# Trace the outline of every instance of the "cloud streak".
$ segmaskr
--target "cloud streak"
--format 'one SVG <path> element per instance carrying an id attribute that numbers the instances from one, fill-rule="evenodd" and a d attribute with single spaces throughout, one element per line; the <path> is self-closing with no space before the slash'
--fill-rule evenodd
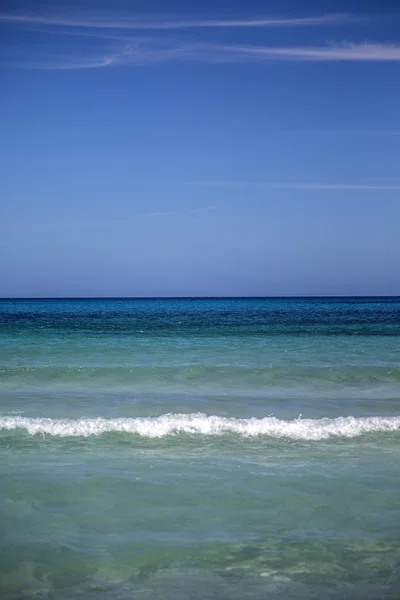
<path id="1" fill-rule="evenodd" d="M 323 135 L 332 135 L 336 136 L 341 135 L 367 136 L 388 137 L 392 137 L 400 136 L 400 130 L 368 129 L 343 129 L 337 128 L 335 129 L 296 129 L 286 130 L 286 133 L 295 134 L 304 134 L 309 135 L 307 134 L 316 135 L 314 134 Z"/>
<path id="2" fill-rule="evenodd" d="M 336 191 L 386 191 L 390 192 L 395 191 L 400 191 L 400 186 L 396 185 L 379 185 L 357 184 L 312 184 L 283 184 L 275 186 L 290 189 L 319 190 Z"/>
<path id="3" fill-rule="evenodd" d="M 215 210 L 219 207 L 216 205 L 211 205 L 209 206 L 208 206 L 200 208 L 196 208 L 188 210 L 189 213 L 193 214 L 211 211 Z"/>
<path id="4" fill-rule="evenodd" d="M 155 218 L 161 217 L 179 216 L 179 215 L 183 216 L 186 214 L 195 214 L 212 211 L 217 209 L 219 207 L 216 205 L 209 205 L 209 206 L 194 208 L 185 210 L 180 212 L 176 211 L 157 212 L 145 213 L 140 216 L 144 217 L 148 217 Z"/>
<path id="5" fill-rule="evenodd" d="M 94 229 L 105 229 L 125 227 L 130 227 L 134 225 L 143 225 L 143 219 L 167 219 L 170 217 L 179 217 L 183 218 L 200 213 L 212 211 L 217 209 L 218 205 L 212 205 L 208 206 L 200 207 L 179 211 L 165 211 L 134 214 L 118 219 L 113 218 L 90 221 L 73 221 L 51 222 L 28 222 L 0 223 L 0 232 L 3 236 L 26 233 L 51 233 L 58 234 L 64 231 Z"/>
<path id="6" fill-rule="evenodd" d="M 145 19 L 143 15 L 136 17 L 131 13 L 120 14 L 113 11 L 88 13 L 82 12 L 34 13 L 0 12 L 0 24 L 19 26 L 33 34 L 44 36 L 51 34 L 57 38 L 55 43 L 39 46 L 28 44 L 24 47 L 20 42 L 3 55 L 3 65 L 26 69 L 64 70 L 105 68 L 120 66 L 143 66 L 157 63 L 198 61 L 209 64 L 229 64 L 266 61 L 317 62 L 400 62 L 400 43 L 357 43 L 346 41 L 334 44 L 303 46 L 296 45 L 276 46 L 210 42 L 193 35 L 193 39 L 188 38 L 190 30 L 273 28 L 297 28 L 341 25 L 365 21 L 367 17 L 348 14 L 327 14 L 305 17 L 237 19 L 178 19 L 166 20 L 161 17 Z M 65 35 L 81 36 L 87 41 L 71 45 L 62 43 Z M 48 56 L 35 54 L 35 47 L 49 48 Z M 92 37 L 92 43 L 86 43 Z"/>
<path id="7" fill-rule="evenodd" d="M 157 212 L 145 213 L 140 216 L 144 217 L 159 218 L 166 217 L 175 216 L 179 214 L 175 211 L 166 211 L 164 212 Z"/>
<path id="8" fill-rule="evenodd" d="M 352 43 L 347 41 L 336 45 L 330 45 L 323 47 L 302 47 L 298 46 L 286 47 L 259 47 L 240 45 L 242 46 L 224 46 L 223 49 L 244 59 L 248 56 L 253 58 L 282 60 L 301 61 L 366 61 L 370 62 L 377 61 L 400 61 L 400 44 L 380 43 Z"/>
<path id="9" fill-rule="evenodd" d="M 400 185 L 381 185 L 359 184 L 325 183 L 285 183 L 263 182 L 226 181 L 218 182 L 185 181 L 180 183 L 181 185 L 205 187 L 222 187 L 264 188 L 275 189 L 306 190 L 339 191 L 375 191 L 400 192 Z"/>
<path id="10" fill-rule="evenodd" d="M 5 66 L 28 69 L 58 69 L 63 70 L 101 68 L 121 66 L 142 66 L 160 63 L 179 62 L 201 62 L 209 64 L 231 64 L 262 61 L 321 62 L 400 62 L 400 44 L 370 43 L 357 44 L 348 42 L 322 47 L 304 47 L 296 46 L 276 47 L 243 45 L 239 46 L 231 45 L 183 42 L 179 40 L 166 38 L 152 38 L 132 37 L 129 42 L 119 43 L 115 41 L 105 43 L 94 51 L 81 53 L 76 56 L 56 55 L 55 53 L 49 58 L 29 56 L 26 60 L 3 62 Z"/>
<path id="11" fill-rule="evenodd" d="M 159 19 L 154 19 L 150 21 L 142 19 L 134 19 L 129 15 L 116 15 L 112 12 L 93 15 L 83 15 L 79 16 L 64 14 L 58 15 L 54 14 L 44 15 L 9 13 L 0 13 L 0 22 L 19 24 L 38 25 L 46 25 L 66 27 L 111 29 L 136 30 L 173 30 L 201 28 L 265 28 L 288 27 L 329 26 L 349 23 L 361 19 L 349 14 L 328 14 L 310 17 L 284 18 L 225 19 L 203 20 L 185 20 L 185 19 L 166 21 Z"/>

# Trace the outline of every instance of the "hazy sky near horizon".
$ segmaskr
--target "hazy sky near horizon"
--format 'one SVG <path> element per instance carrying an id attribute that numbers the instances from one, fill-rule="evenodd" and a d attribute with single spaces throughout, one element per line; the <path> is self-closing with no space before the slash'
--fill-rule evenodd
<path id="1" fill-rule="evenodd" d="M 1 144 L 0 203 L 0 297 L 87 296 L 347 295 L 400 295 L 400 5 L 393 1 L 316 0 L 167 2 L 159 0 L 111 1 L 25 2 L 3 2 L 0 10 Z"/>

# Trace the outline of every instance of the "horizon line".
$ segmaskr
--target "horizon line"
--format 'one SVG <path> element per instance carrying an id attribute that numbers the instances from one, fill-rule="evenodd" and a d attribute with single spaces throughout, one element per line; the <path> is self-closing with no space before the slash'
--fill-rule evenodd
<path id="1" fill-rule="evenodd" d="M 400 294 L 386 294 L 382 295 L 360 294 L 342 295 L 344 294 L 333 294 L 328 295 L 324 294 L 290 294 L 288 295 L 243 295 L 235 296 L 227 295 L 183 296 L 90 296 L 34 296 L 30 297 L 26 296 L 10 296 L 4 297 L 0 296 L 0 301 L 24 301 L 35 300 L 39 301 L 52 300 L 176 300 L 181 299 L 185 300 L 204 299 L 269 299 L 324 298 L 400 298 Z"/>

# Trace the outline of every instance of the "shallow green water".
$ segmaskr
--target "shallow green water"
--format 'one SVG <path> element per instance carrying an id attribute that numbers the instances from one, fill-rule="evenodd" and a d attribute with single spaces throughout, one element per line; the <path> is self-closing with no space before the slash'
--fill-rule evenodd
<path id="1" fill-rule="evenodd" d="M 135 598 L 308 599 L 394 599 L 400 596 L 400 447 L 400 299 L 293 299 L 0 301 L 0 594 L 5 599 Z"/>

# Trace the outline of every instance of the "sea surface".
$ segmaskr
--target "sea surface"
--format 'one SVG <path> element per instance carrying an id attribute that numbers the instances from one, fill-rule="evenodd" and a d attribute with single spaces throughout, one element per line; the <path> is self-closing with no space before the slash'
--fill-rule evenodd
<path id="1" fill-rule="evenodd" d="M 0 599 L 5 600 L 42 599 L 167 600 L 309 600 L 396 600 L 400 598 L 400 298 L 322 298 L 253 299 L 152 299 L 0 300 Z"/>

